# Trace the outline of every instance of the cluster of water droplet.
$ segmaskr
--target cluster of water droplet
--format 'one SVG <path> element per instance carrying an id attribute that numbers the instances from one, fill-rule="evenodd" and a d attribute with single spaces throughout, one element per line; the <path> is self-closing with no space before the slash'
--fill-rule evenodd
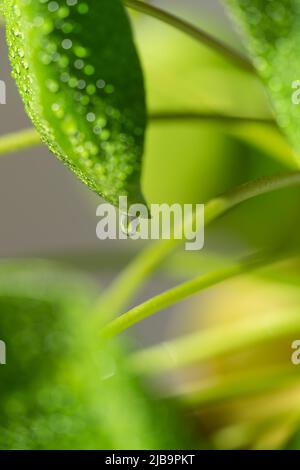
<path id="1" fill-rule="evenodd" d="M 97 57 L 97 49 L 106 47 L 106 63 L 118 60 L 107 45 L 97 44 L 97 31 L 94 32 L 94 48 L 89 41 L 85 41 L 87 23 L 83 18 L 96 13 L 90 9 L 98 3 L 81 0 L 7 0 L 6 11 L 8 30 L 8 41 L 14 76 L 20 89 L 27 111 L 51 150 L 72 169 L 90 186 L 109 201 L 117 204 L 119 195 L 127 195 L 134 185 L 135 175 L 139 173 L 142 148 L 144 122 L 137 124 L 132 112 L 120 104 L 119 92 L 113 81 L 106 81 L 106 73 Z"/>
<path id="2" fill-rule="evenodd" d="M 300 78 L 300 64 L 299 60 L 300 38 L 300 0 L 227 0 L 239 20 L 239 24 L 242 28 L 247 40 L 247 44 L 254 59 L 254 63 L 266 83 L 269 90 L 277 119 L 281 127 L 286 130 L 297 151 L 300 152 L 300 109 L 292 103 L 292 83 Z"/>

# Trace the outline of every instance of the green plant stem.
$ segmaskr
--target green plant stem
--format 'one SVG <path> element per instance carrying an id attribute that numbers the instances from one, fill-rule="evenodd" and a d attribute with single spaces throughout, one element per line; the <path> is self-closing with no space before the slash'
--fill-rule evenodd
<path id="1" fill-rule="evenodd" d="M 168 24 L 185 33 L 199 42 L 211 48 L 228 59 L 233 63 L 248 72 L 256 74 L 256 70 L 250 61 L 244 56 L 234 49 L 197 27 L 167 12 L 145 2 L 138 0 L 123 0 L 124 5 L 130 8 L 153 17 Z"/>
<path id="2" fill-rule="evenodd" d="M 221 269 L 215 272 L 199 276 L 190 281 L 185 282 L 174 288 L 155 296 L 130 310 L 117 318 L 104 327 L 101 333 L 101 337 L 106 339 L 115 336 L 128 328 L 150 316 L 195 294 L 228 279 L 244 273 L 267 264 L 272 261 L 267 257 L 263 255 L 259 256 L 250 257 L 225 269 Z"/>
<path id="3" fill-rule="evenodd" d="M 171 341 L 134 353 L 129 359 L 130 367 L 136 372 L 146 374 L 161 373 L 182 367 L 189 366 L 247 349 L 252 350 L 257 347 L 281 339 L 286 338 L 291 335 L 300 333 L 300 318 L 299 311 L 284 312 L 260 317 L 255 316 L 237 323 L 209 329 L 202 331 Z"/>
<path id="4" fill-rule="evenodd" d="M 300 184 L 300 171 L 294 172 L 287 172 L 271 176 L 262 177 L 244 184 L 230 191 L 224 195 L 211 200 L 211 201 L 206 204 L 205 215 L 205 224 L 208 224 L 225 213 L 232 208 L 248 200 L 261 195 Z"/>
<path id="5" fill-rule="evenodd" d="M 0 155 L 3 155 L 35 146 L 41 144 L 40 135 L 33 129 L 26 129 L 24 130 L 8 134 L 0 137 Z"/>
<path id="6" fill-rule="evenodd" d="M 266 118 L 252 117 L 232 115 L 226 115 L 208 112 L 180 111 L 172 111 L 165 110 L 152 113 L 149 116 L 149 120 L 153 122 L 174 121 L 188 121 L 192 120 L 197 121 L 219 122 L 223 124 L 247 123 L 268 124 L 276 126 L 276 122 L 274 120 Z M 6 154 L 31 147 L 32 146 L 41 145 L 42 143 L 38 133 L 34 128 L 30 128 L 0 136 L 0 155 Z"/>
<path id="7" fill-rule="evenodd" d="M 205 121 L 217 123 L 228 124 L 244 123 L 245 124 L 266 124 L 271 125 L 279 129 L 275 120 L 271 118 L 250 117 L 246 116 L 230 115 L 226 115 L 218 113 L 208 112 L 186 111 L 176 111 L 160 110 L 162 111 L 152 112 L 149 117 L 152 122 L 171 121 Z"/>
<path id="8" fill-rule="evenodd" d="M 113 317 L 121 312 L 152 272 L 161 265 L 168 255 L 172 253 L 184 241 L 182 240 L 169 239 L 171 240 L 161 240 L 148 245 L 122 272 L 100 298 L 95 307 L 95 314 L 102 319 L 103 323 L 107 322 Z M 274 176 L 261 178 L 251 182 L 242 185 L 230 192 L 214 199 L 207 203 L 205 207 L 205 227 L 232 208 L 247 200 L 266 193 L 300 184 L 300 172 L 290 172 Z"/>
<path id="9" fill-rule="evenodd" d="M 211 35 L 197 27 L 173 15 L 154 6 L 138 0 L 123 0 L 124 5 L 129 8 L 153 17 L 181 31 L 203 44 L 213 49 L 228 59 L 239 67 L 251 73 L 256 74 L 256 71 L 253 65 L 249 59 L 237 51 Z M 0 23 L 5 22 L 1 16 Z"/>

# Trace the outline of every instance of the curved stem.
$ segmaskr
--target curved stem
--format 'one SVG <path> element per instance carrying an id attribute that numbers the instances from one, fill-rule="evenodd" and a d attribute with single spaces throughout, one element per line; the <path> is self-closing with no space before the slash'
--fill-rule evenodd
<path id="1" fill-rule="evenodd" d="M 250 117 L 246 116 L 230 115 L 226 115 L 217 113 L 207 112 L 185 111 L 175 111 L 161 110 L 163 111 L 152 112 L 149 117 L 150 120 L 154 122 L 167 121 L 206 121 L 219 122 L 223 124 L 247 123 L 252 124 L 268 124 L 277 127 L 277 124 L 275 120 L 271 118 Z"/>
<path id="2" fill-rule="evenodd" d="M 187 34 L 201 43 L 213 49 L 228 59 L 236 65 L 248 72 L 255 73 L 256 75 L 256 70 L 250 61 L 244 56 L 234 49 L 197 27 L 167 12 L 147 3 L 137 0 L 123 0 L 124 5 L 138 11 L 149 15 L 166 23 Z"/>
<path id="3" fill-rule="evenodd" d="M 143 2 L 139 0 L 123 0 L 124 5 L 134 10 L 151 16 L 172 26 L 193 38 L 218 52 L 228 59 L 236 65 L 245 70 L 254 74 L 256 74 L 256 70 L 250 61 L 243 55 L 234 49 L 197 27 L 175 16 L 152 5 Z M 4 20 L 1 16 L 0 23 Z"/>
<path id="4" fill-rule="evenodd" d="M 4 155 L 12 152 L 28 148 L 41 144 L 40 136 L 35 129 L 28 129 L 8 134 L 0 137 L 0 155 Z"/>
<path id="5" fill-rule="evenodd" d="M 135 294 L 141 286 L 154 270 L 160 266 L 167 256 L 173 252 L 184 240 L 169 239 L 171 240 L 160 240 L 149 245 L 123 271 L 101 297 L 95 307 L 95 314 L 98 315 L 103 323 L 107 322 L 114 316 L 118 314 Z M 247 200 L 266 193 L 280 189 L 300 184 L 300 172 L 291 172 L 270 177 L 266 177 L 247 183 L 224 195 L 214 199 L 206 204 L 205 213 L 205 227 L 213 221 L 224 214 L 230 209 Z"/>
<path id="6" fill-rule="evenodd" d="M 101 333 L 101 337 L 106 339 L 114 336 L 144 319 L 150 316 L 195 294 L 219 283 L 223 281 L 263 265 L 271 263 L 270 257 L 262 256 L 250 257 L 232 266 L 204 275 L 199 276 L 192 280 L 185 282 L 180 285 L 150 299 L 135 307 L 117 318 L 104 327 Z"/>
<path id="7" fill-rule="evenodd" d="M 165 110 L 150 113 L 149 118 L 151 122 L 176 121 L 188 121 L 192 120 L 197 121 L 206 121 L 219 122 L 223 124 L 247 123 L 268 124 L 276 126 L 276 122 L 274 120 L 266 118 L 252 117 L 232 115 L 226 115 L 208 112 L 180 111 L 172 111 Z M 0 136 L 0 155 L 7 154 L 16 151 L 25 149 L 34 146 L 43 144 L 37 131 L 33 128 L 22 130 Z"/>
<path id="8" fill-rule="evenodd" d="M 240 204 L 245 201 L 261 195 L 300 184 L 300 171 L 288 172 L 272 176 L 262 177 L 250 182 L 244 184 L 234 189 L 222 196 L 214 199 L 207 203 L 205 213 L 205 224 L 207 225 L 218 217 L 222 215 L 230 209 Z"/>

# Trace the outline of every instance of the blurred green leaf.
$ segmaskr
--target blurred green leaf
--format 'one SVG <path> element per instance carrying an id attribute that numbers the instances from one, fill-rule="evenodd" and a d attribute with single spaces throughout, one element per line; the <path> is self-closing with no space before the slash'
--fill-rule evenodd
<path id="1" fill-rule="evenodd" d="M 175 408 L 154 400 L 143 389 L 135 377 L 129 373 L 125 365 L 126 349 L 119 341 L 100 346 L 90 311 L 95 297 L 95 286 L 81 275 L 43 261 L 2 262 L 0 266 L 0 337 L 6 343 L 7 363 L 0 366 L 1 389 L 0 394 L 0 449 L 148 449 L 179 448 L 192 445 L 190 434 L 179 430 Z"/>

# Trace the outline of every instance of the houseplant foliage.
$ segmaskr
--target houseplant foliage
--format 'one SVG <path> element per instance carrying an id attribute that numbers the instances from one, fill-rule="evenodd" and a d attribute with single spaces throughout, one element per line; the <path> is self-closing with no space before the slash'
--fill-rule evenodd
<path id="1" fill-rule="evenodd" d="M 290 344 L 299 332 L 299 232 L 298 208 L 300 175 L 299 168 L 299 109 L 292 98 L 300 71 L 298 67 L 300 0 L 224 0 L 224 6 L 241 31 L 240 42 L 246 45 L 248 56 L 229 45 L 226 41 L 150 4 L 137 0 L 4 0 L 0 3 L 5 20 L 12 71 L 26 109 L 36 129 L 0 138 L 0 154 L 40 143 L 40 139 L 90 188 L 116 206 L 124 194 L 132 201 L 193 203 L 206 201 L 205 222 L 210 243 L 208 253 L 191 255 L 174 253 L 181 240 L 162 240 L 149 244 L 100 296 L 91 281 L 76 273 L 45 263 L 4 263 L 0 268 L 0 330 L 14 354 L 10 363 L 1 369 L 1 448 L 108 448 L 112 449 L 205 447 L 224 448 L 299 448 L 298 398 L 299 386 L 296 368 L 290 363 Z M 194 302 L 194 315 L 187 310 L 174 340 L 133 353 L 118 335 L 139 322 L 209 287 L 214 287 L 217 301 Z M 163 264 L 177 279 L 183 277 L 184 282 L 126 311 L 145 281 Z M 144 54 L 142 71 L 125 6 L 162 21 L 148 28 L 136 21 L 139 50 Z M 145 391 L 145 383 L 169 373 L 175 374 L 174 389 L 168 385 Z M 246 278 L 217 289 L 217 283 L 247 274 Z M 160 32 L 164 22 L 187 34 L 186 38 L 171 30 Z M 163 39 L 164 49 L 163 63 L 154 55 Z M 144 157 L 144 137 L 147 114 L 149 118 L 148 140 Z M 149 108 L 146 112 L 144 82 L 146 76 Z M 162 66 L 169 70 L 169 76 L 161 73 Z M 188 420 L 185 411 L 193 415 L 193 423 Z M 207 316 L 198 316 L 206 306 Z M 191 333 L 183 337 L 182 329 Z M 158 399 L 162 390 L 165 400 Z"/>
<path id="2" fill-rule="evenodd" d="M 299 2 L 295 0 L 276 1 L 271 3 L 258 0 L 248 2 L 229 0 L 226 2 L 238 24 L 253 59 L 254 64 L 265 83 L 273 104 L 275 115 L 280 125 L 289 138 L 298 153 L 299 151 L 299 132 L 298 128 L 299 110 L 291 98 L 292 90 L 298 87 L 293 84 L 298 80 L 299 68 L 297 61 L 297 45 L 299 41 Z"/>
<path id="3" fill-rule="evenodd" d="M 8 355 L 7 364 L 0 369 L 1 383 L 1 434 L 0 449 L 83 449 L 178 448 L 184 440 L 186 445 L 191 445 L 180 429 L 172 408 L 150 398 L 134 375 L 126 367 L 126 347 L 123 341 L 100 344 L 97 332 L 93 327 L 94 318 L 90 311 L 97 292 L 94 284 L 80 273 L 73 272 L 53 263 L 40 261 L 17 261 L 1 263 L 0 322 L 1 336 L 5 338 Z"/>
<path id="4" fill-rule="evenodd" d="M 61 0 L 53 2 L 43 1 L 2 1 L 7 27 L 7 36 L 13 72 L 27 112 L 50 150 L 82 179 L 91 188 L 111 202 L 117 204 L 119 195 L 128 196 L 130 201 L 140 202 L 139 179 L 145 123 L 145 100 L 142 73 L 135 49 L 127 16 L 120 0 L 85 1 L 67 2 Z M 97 30 L 97 41 L 93 34 Z"/>

